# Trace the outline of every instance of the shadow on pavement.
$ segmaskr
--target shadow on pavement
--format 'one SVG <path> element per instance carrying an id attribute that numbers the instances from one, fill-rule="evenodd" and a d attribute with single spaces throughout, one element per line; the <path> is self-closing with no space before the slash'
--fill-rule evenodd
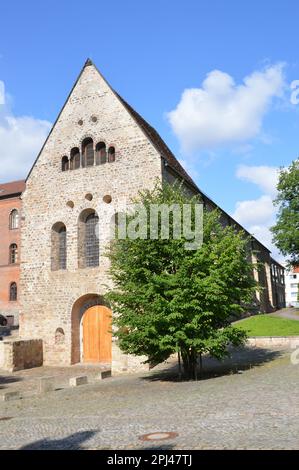
<path id="1" fill-rule="evenodd" d="M 162 444 L 162 443 L 159 445 L 151 445 L 147 446 L 137 447 L 133 450 L 139 451 L 140 450 L 152 451 L 163 450 L 171 450 L 174 448 L 174 444 Z"/>
<path id="2" fill-rule="evenodd" d="M 22 377 L 6 376 L 4 376 L 0 375 L 0 389 L 6 388 L 5 387 L 6 385 L 12 383 L 22 381 L 23 379 Z"/>
<path id="3" fill-rule="evenodd" d="M 220 361 L 209 356 L 203 357 L 203 368 L 201 377 L 198 377 L 198 380 L 204 380 L 229 375 L 238 374 L 251 368 L 260 366 L 264 364 L 272 361 L 284 355 L 281 351 L 277 351 L 260 348 L 252 348 L 244 347 L 230 351 L 230 357 L 226 358 L 222 361 Z M 154 368 L 150 374 L 142 377 L 142 380 L 155 381 L 174 381 L 172 382 L 186 381 L 187 379 L 183 377 L 179 379 L 179 369 L 177 363 L 165 365 L 163 369 L 159 369 L 160 365 L 155 372 Z"/>
<path id="4" fill-rule="evenodd" d="M 88 440 L 99 431 L 84 431 L 82 432 L 75 433 L 67 437 L 60 439 L 55 440 L 47 439 L 43 439 L 29 444 L 20 448 L 19 450 L 64 450 L 62 449 L 76 450 L 85 449 L 80 445 L 84 442 Z"/>

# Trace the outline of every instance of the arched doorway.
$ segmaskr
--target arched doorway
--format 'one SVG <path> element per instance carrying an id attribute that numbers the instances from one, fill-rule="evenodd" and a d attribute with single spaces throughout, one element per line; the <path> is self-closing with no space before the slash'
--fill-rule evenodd
<path id="1" fill-rule="evenodd" d="M 107 363 L 111 362 L 112 352 L 112 336 L 111 329 L 112 313 L 110 309 L 102 305 L 95 305 L 86 310 L 82 318 L 82 362 L 100 362 Z"/>
<path id="2" fill-rule="evenodd" d="M 109 358 L 107 362 L 111 362 L 112 338 L 111 327 L 112 319 L 112 312 L 102 296 L 94 293 L 90 293 L 82 296 L 72 303 L 71 312 L 72 323 L 71 334 L 72 339 L 71 344 L 71 363 L 74 364 L 84 362 L 100 362 L 106 347 L 106 352 L 110 350 L 110 355 L 105 353 L 105 357 Z M 86 351 L 84 355 L 84 348 L 91 348 L 92 341 L 98 341 L 98 347 L 100 351 L 95 360 L 87 355 L 87 361 L 86 360 Z M 85 339 L 83 333 L 83 327 L 84 323 L 86 331 Z M 98 311 L 91 309 L 98 307 Z M 95 321 L 95 325 L 91 324 Z M 108 346 L 110 342 L 110 348 Z"/>

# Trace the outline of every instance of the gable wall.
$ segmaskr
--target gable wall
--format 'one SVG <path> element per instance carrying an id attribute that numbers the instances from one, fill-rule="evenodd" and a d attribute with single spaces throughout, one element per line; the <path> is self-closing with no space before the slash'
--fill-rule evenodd
<path id="1" fill-rule="evenodd" d="M 71 316 L 72 308 L 77 299 L 86 294 L 103 294 L 111 282 L 107 276 L 108 260 L 103 255 L 105 239 L 100 242 L 100 266 L 96 268 L 78 269 L 78 248 L 77 231 L 79 214 L 86 208 L 92 208 L 97 211 L 100 219 L 100 227 L 109 227 L 110 217 L 105 212 L 107 206 L 102 201 L 103 195 L 112 195 L 112 205 L 124 198 L 129 199 L 137 195 L 139 190 L 152 187 L 157 178 L 161 179 L 161 160 L 160 156 L 93 66 L 87 66 L 84 70 L 35 165 L 27 181 L 27 186 L 23 197 L 21 287 L 22 292 L 21 305 L 20 332 L 23 337 L 43 338 L 45 363 L 71 363 Z M 86 136 L 93 138 L 95 142 L 104 141 L 107 146 L 114 145 L 116 149 L 116 161 L 102 165 L 61 172 L 61 159 L 63 155 L 69 155 L 71 148 L 79 145 Z M 66 224 L 67 234 L 67 270 L 51 272 L 51 227 L 58 221 Z M 64 344 L 55 345 L 55 330 L 62 327 L 66 336 Z M 84 198 L 88 192 L 94 196 L 91 203 Z M 69 200 L 75 204 L 73 210 L 67 206 Z M 93 123 L 90 118 L 94 115 L 98 117 L 97 123 Z M 83 126 L 78 125 L 79 119 L 83 119 Z"/>

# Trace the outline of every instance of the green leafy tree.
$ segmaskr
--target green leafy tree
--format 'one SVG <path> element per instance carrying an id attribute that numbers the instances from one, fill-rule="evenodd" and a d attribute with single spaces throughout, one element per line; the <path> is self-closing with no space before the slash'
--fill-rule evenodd
<path id="1" fill-rule="evenodd" d="M 227 355 L 229 343 L 237 346 L 243 344 L 247 334 L 229 324 L 233 314 L 238 316 L 243 310 L 246 303 L 251 301 L 256 285 L 252 275 L 253 266 L 248 262 L 248 241 L 242 232 L 237 233 L 232 226 L 223 227 L 219 221 L 219 213 L 215 211 L 204 211 L 203 222 L 203 244 L 196 250 L 185 250 L 186 239 L 160 239 L 115 239 L 108 255 L 111 261 L 110 274 L 116 287 L 106 296 L 117 313 L 115 321 L 120 348 L 126 353 L 137 355 L 146 355 L 150 364 L 158 364 L 177 351 L 179 360 L 183 363 L 185 375 L 190 379 L 197 379 L 197 360 L 206 352 L 219 359 Z M 148 215 L 152 204 L 191 204 L 193 225 L 195 220 L 195 205 L 201 202 L 198 197 L 189 198 L 183 191 L 181 186 L 157 185 L 153 191 L 147 191 L 140 194 L 139 202 L 146 208 Z M 170 229 L 174 224 L 174 217 L 170 217 Z M 133 220 L 134 214 L 128 217 L 128 223 Z M 150 234 L 149 221 L 145 231 Z M 159 234 L 163 227 L 160 219 Z"/>
<path id="2" fill-rule="evenodd" d="M 289 257 L 289 263 L 292 265 L 299 265 L 299 159 L 297 159 L 287 168 L 280 171 L 279 179 L 277 187 L 278 191 L 278 195 L 274 203 L 279 206 L 279 209 L 276 225 L 271 229 L 273 234 L 273 241 L 282 253 L 284 255 Z"/>

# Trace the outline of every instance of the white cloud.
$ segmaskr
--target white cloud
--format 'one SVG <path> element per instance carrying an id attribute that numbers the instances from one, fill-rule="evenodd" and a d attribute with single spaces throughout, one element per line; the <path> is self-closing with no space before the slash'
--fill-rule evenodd
<path id="1" fill-rule="evenodd" d="M 261 71 L 255 71 L 250 75 L 244 78 L 243 84 L 237 85 L 230 75 L 219 70 L 214 70 L 208 73 L 200 88 L 187 89 L 183 92 L 180 101 L 175 109 L 167 114 L 168 119 L 175 134 L 178 138 L 184 152 L 207 148 L 213 148 L 217 146 L 245 142 L 255 137 L 261 132 L 263 118 L 270 106 L 272 99 L 282 95 L 284 84 L 283 67 L 282 63 L 267 67 Z"/>
<path id="2" fill-rule="evenodd" d="M 0 81 L 0 105 L 4 105 L 5 101 L 5 93 L 4 82 L 2 81 Z"/>
<path id="3" fill-rule="evenodd" d="M 272 222 L 273 217 L 275 212 L 271 197 L 268 195 L 264 195 L 259 198 L 254 200 L 247 200 L 236 203 L 236 208 L 233 217 L 241 224 L 245 226 L 249 226 L 253 224 L 266 224 Z"/>
<path id="4" fill-rule="evenodd" d="M 265 166 L 254 166 L 240 165 L 237 170 L 236 176 L 241 179 L 246 180 L 255 184 L 265 193 L 275 196 L 276 192 L 276 188 L 278 180 L 279 169 L 275 167 Z"/>
<path id="5" fill-rule="evenodd" d="M 284 259 L 277 249 L 272 243 L 272 235 L 269 228 L 275 224 L 277 209 L 273 204 L 273 199 L 276 193 L 276 187 L 278 176 L 278 170 L 276 167 L 262 166 L 250 166 L 242 165 L 237 168 L 236 176 L 241 179 L 251 182 L 259 187 L 264 194 L 256 199 L 241 201 L 236 202 L 235 212 L 231 215 L 262 243 L 271 250 L 272 254 L 281 263 Z"/>
<path id="6" fill-rule="evenodd" d="M 3 182 L 20 178 L 25 178 L 39 151 L 51 127 L 51 123 L 47 121 L 37 119 L 27 116 L 15 116 L 5 104 L 0 107 L 0 164 L 0 181 Z"/>

